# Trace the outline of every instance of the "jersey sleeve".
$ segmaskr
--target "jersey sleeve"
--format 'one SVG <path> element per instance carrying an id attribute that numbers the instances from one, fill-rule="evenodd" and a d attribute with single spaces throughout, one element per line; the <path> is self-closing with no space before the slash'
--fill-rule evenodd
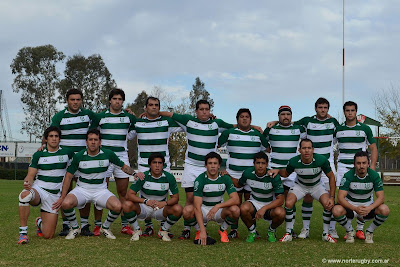
<path id="1" fill-rule="evenodd" d="M 284 194 L 284 190 L 280 175 L 279 174 L 275 176 L 272 181 L 273 189 L 275 196 L 282 194 Z"/>
<path id="2" fill-rule="evenodd" d="M 310 117 L 305 117 L 301 119 L 297 121 L 296 121 L 292 124 L 297 125 L 304 127 L 305 129 L 309 121 Z"/>
<path id="3" fill-rule="evenodd" d="M 268 148 L 270 147 L 270 146 L 265 136 L 257 131 L 259 135 L 261 143 L 261 147 L 262 145 L 261 150 L 263 151 Z"/>
<path id="4" fill-rule="evenodd" d="M 218 146 L 220 146 L 221 147 L 226 145 L 227 143 L 230 132 L 231 131 L 225 131 L 219 136 L 218 141 Z"/>
<path id="5" fill-rule="evenodd" d="M 169 117 L 166 117 L 166 118 L 168 122 L 169 132 L 171 133 L 180 132 L 184 132 L 184 129 L 175 121 Z"/>
<path id="6" fill-rule="evenodd" d="M 224 178 L 224 182 L 226 186 L 226 191 L 229 195 L 234 192 L 238 192 L 237 191 L 230 177 L 231 176 L 225 175 Z"/>
<path id="7" fill-rule="evenodd" d="M 364 125 L 365 127 L 365 131 L 367 140 L 367 144 L 370 145 L 376 143 L 375 138 L 374 139 L 372 131 L 370 127 L 366 125 Z"/>
<path id="8" fill-rule="evenodd" d="M 171 195 L 179 194 L 179 191 L 175 177 L 171 174 L 168 174 L 167 176 L 169 184 L 169 190 Z"/>
<path id="9" fill-rule="evenodd" d="M 247 179 L 247 174 L 248 176 L 247 171 L 246 169 L 242 174 L 240 179 L 238 181 L 239 185 L 242 187 L 246 185 Z"/>
<path id="10" fill-rule="evenodd" d="M 220 133 L 224 132 L 226 130 L 234 127 L 233 124 L 226 123 L 226 122 L 220 119 L 215 119 L 215 121 L 218 125 L 219 126 L 218 131 Z"/>
<path id="11" fill-rule="evenodd" d="M 289 175 L 294 172 L 295 168 L 295 167 L 292 160 L 294 158 L 290 159 L 286 167 L 286 170 Z"/>
<path id="12" fill-rule="evenodd" d="M 108 150 L 109 154 L 109 158 L 110 162 L 122 168 L 125 164 L 124 162 L 120 160 L 118 156 L 112 151 L 110 150 Z"/>
<path id="13" fill-rule="evenodd" d="M 383 191 L 383 184 L 382 180 L 378 174 L 376 174 L 374 178 L 373 183 L 374 190 L 375 192 L 382 191 Z"/>
<path id="14" fill-rule="evenodd" d="M 37 169 L 38 169 L 38 163 L 40 156 L 42 152 L 40 151 L 35 152 L 32 156 L 31 161 L 29 167 L 31 167 Z"/>
<path id="15" fill-rule="evenodd" d="M 135 130 L 136 117 L 133 115 L 127 112 L 126 111 L 128 118 L 129 116 L 130 121 L 130 125 L 128 131 L 129 132 Z"/>
<path id="16" fill-rule="evenodd" d="M 100 114 L 96 114 L 96 112 L 93 116 L 93 118 L 91 124 L 89 128 L 92 129 L 97 128 L 99 127 L 100 119 Z"/>
<path id="17" fill-rule="evenodd" d="M 321 168 L 322 168 L 322 171 L 326 174 L 327 174 L 333 170 L 331 169 L 329 160 L 325 158 L 325 159 Z"/>
<path id="18" fill-rule="evenodd" d="M 352 180 L 351 176 L 345 175 L 348 173 L 346 173 L 343 177 L 340 184 L 339 189 L 340 190 L 349 191 L 350 185 L 350 184 L 352 181 Z"/>
<path id="19" fill-rule="evenodd" d="M 266 139 L 269 143 L 269 133 L 271 128 L 266 127 L 263 133 L 263 135 Z"/>
<path id="20" fill-rule="evenodd" d="M 72 174 L 75 174 L 79 167 L 80 157 L 79 158 L 80 153 L 78 153 L 74 155 L 72 159 L 71 164 L 68 166 L 67 171 L 68 172 Z"/>
<path id="21" fill-rule="evenodd" d="M 61 116 L 60 112 L 59 112 L 52 117 L 50 126 L 53 126 L 60 127 L 60 125 L 62 118 L 62 114 Z"/>
<path id="22" fill-rule="evenodd" d="M 307 134 L 305 128 L 302 126 L 299 127 L 300 131 L 300 138 L 303 139 L 307 138 Z"/>
<path id="23" fill-rule="evenodd" d="M 134 180 L 131 185 L 130 188 L 132 190 L 137 193 L 138 192 L 141 190 L 145 181 L 146 180 L 142 180 L 138 179 L 139 180 Z"/>
<path id="24" fill-rule="evenodd" d="M 203 193 L 204 183 L 201 175 L 199 176 L 195 179 L 194 186 L 194 190 L 193 192 L 194 196 L 203 197 Z"/>
<path id="25" fill-rule="evenodd" d="M 183 125 L 186 126 L 189 120 L 194 118 L 193 116 L 186 114 L 181 114 L 173 113 L 172 118 L 174 120 L 178 123 Z"/>

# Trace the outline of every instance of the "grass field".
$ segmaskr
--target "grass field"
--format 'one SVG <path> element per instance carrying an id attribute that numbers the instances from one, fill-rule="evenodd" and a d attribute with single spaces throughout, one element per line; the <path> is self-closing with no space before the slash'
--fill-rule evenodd
<path id="1" fill-rule="evenodd" d="M 17 245 L 19 221 L 18 216 L 18 195 L 22 187 L 22 181 L 0 180 L 0 265 L 25 266 L 122 266 L 265 266 L 275 265 L 310 266 L 338 265 L 323 262 L 332 259 L 346 259 L 353 262 L 345 265 L 352 266 L 360 265 L 354 262 L 361 259 L 372 260 L 380 259 L 388 261 L 387 265 L 370 263 L 369 266 L 400 266 L 400 238 L 398 226 L 400 225 L 400 187 L 385 187 L 386 204 L 390 207 L 391 213 L 384 225 L 375 231 L 374 244 L 366 244 L 359 240 L 352 244 L 346 244 L 341 237 L 336 245 L 321 242 L 322 224 L 322 210 L 319 203 L 314 202 L 314 211 L 311 223 L 311 237 L 306 240 L 295 240 L 290 243 L 268 243 L 265 238 L 267 227 L 265 222 L 258 221 L 258 230 L 263 238 L 251 244 L 246 243 L 247 230 L 241 221 L 239 231 L 241 237 L 227 244 L 217 243 L 216 245 L 203 247 L 194 245 L 191 240 L 182 241 L 175 238 L 170 242 L 164 242 L 155 237 L 143 238 L 134 243 L 130 242 L 128 236 L 119 233 L 120 225 L 120 218 L 113 224 L 111 229 L 116 236 L 117 240 L 109 240 L 104 237 L 85 237 L 79 236 L 74 240 L 67 240 L 58 236 L 51 240 L 46 240 L 35 236 L 34 220 L 40 213 L 39 208 L 31 208 L 31 213 L 28 225 L 30 241 L 27 245 Z M 300 207 L 299 202 L 297 206 L 298 213 L 295 226 L 297 233 L 302 229 Z M 216 223 L 209 223 L 208 230 L 212 237 L 218 238 Z M 175 235 L 179 235 L 183 227 L 183 221 L 181 220 L 171 229 Z M 283 225 L 278 228 L 277 234 L 280 238 L 284 232 Z M 340 236 L 344 236 L 344 230 L 339 224 L 337 228 Z M 181 205 L 184 201 L 184 193 L 181 189 Z M 111 182 L 111 190 L 115 193 L 115 184 Z M 93 226 L 93 215 L 91 211 L 90 222 Z M 61 218 L 57 227 L 59 232 L 61 225 Z M 159 226 L 159 222 L 155 222 L 156 230 Z M 192 236 L 196 233 L 192 229 Z"/>

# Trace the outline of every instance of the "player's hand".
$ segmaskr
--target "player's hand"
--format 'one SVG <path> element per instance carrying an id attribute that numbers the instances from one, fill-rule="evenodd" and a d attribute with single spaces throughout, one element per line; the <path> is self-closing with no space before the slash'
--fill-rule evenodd
<path id="1" fill-rule="evenodd" d="M 255 217 L 254 221 L 255 220 L 256 220 L 260 219 L 264 217 L 266 211 L 264 209 L 260 209 L 256 212 Z"/>
<path id="2" fill-rule="evenodd" d="M 144 112 L 140 114 L 139 117 L 140 118 L 142 118 L 146 116 L 146 112 Z"/>
<path id="3" fill-rule="evenodd" d="M 156 207 L 156 203 L 157 201 L 152 199 L 148 199 L 150 200 L 147 200 L 146 205 L 152 208 L 155 208 Z"/>
<path id="4" fill-rule="evenodd" d="M 214 206 L 208 213 L 206 216 L 208 220 L 212 220 L 214 217 L 216 213 L 217 211 L 218 213 L 219 208 L 216 206 Z"/>
<path id="5" fill-rule="evenodd" d="M 219 172 L 220 176 L 228 175 L 230 174 L 226 171 L 228 170 L 222 170 Z"/>
<path id="6" fill-rule="evenodd" d="M 200 246 L 201 245 L 207 245 L 207 235 L 206 231 L 201 231 L 199 235 Z"/>
<path id="7" fill-rule="evenodd" d="M 273 178 L 279 173 L 279 169 L 270 169 L 272 170 L 268 170 L 267 172 L 269 176 Z"/>
<path id="8" fill-rule="evenodd" d="M 145 177 L 145 174 L 142 172 L 138 172 L 140 173 L 136 173 L 134 177 L 135 180 L 141 179 L 139 180 L 143 181 Z"/>
<path id="9" fill-rule="evenodd" d="M 251 127 L 258 131 L 262 134 L 263 134 L 263 129 L 259 126 L 253 126 Z"/>
<path id="10" fill-rule="evenodd" d="M 38 151 L 43 151 L 43 150 L 46 146 L 46 144 L 42 144 L 37 150 Z"/>
<path id="11" fill-rule="evenodd" d="M 160 209 L 164 208 L 167 204 L 166 205 L 166 201 L 160 201 L 162 202 L 156 201 L 154 210 L 156 208 Z"/>
<path id="12" fill-rule="evenodd" d="M 60 209 L 64 199 L 64 197 L 60 197 L 57 201 L 53 203 L 52 208 L 53 210 L 57 210 L 58 211 Z"/>
<path id="13" fill-rule="evenodd" d="M 24 186 L 23 184 L 24 188 L 24 189 L 29 190 L 32 188 L 31 185 L 32 187 L 32 183 L 30 181 L 26 180 L 24 180 Z"/>
<path id="14" fill-rule="evenodd" d="M 136 116 L 134 112 L 129 108 L 126 108 L 125 111 L 132 115 Z"/>
<path id="15" fill-rule="evenodd" d="M 272 122 L 268 122 L 266 126 L 268 127 L 266 128 L 271 128 L 277 124 L 277 121 L 270 121 Z"/>
<path id="16" fill-rule="evenodd" d="M 357 214 L 361 215 L 359 216 L 364 216 L 368 214 L 367 212 L 366 214 L 366 207 L 364 206 L 357 206 L 355 210 Z"/>
<path id="17" fill-rule="evenodd" d="M 329 211 L 333 208 L 334 204 L 334 200 L 333 198 L 329 198 L 327 202 L 326 209 L 327 210 Z"/>
<path id="18" fill-rule="evenodd" d="M 363 216 L 363 217 L 368 215 L 371 210 L 370 208 L 365 206 L 361 206 L 362 208 L 361 207 L 361 211 L 360 215 Z"/>
<path id="19" fill-rule="evenodd" d="M 217 119 L 217 117 L 212 113 L 210 113 L 210 119 Z"/>

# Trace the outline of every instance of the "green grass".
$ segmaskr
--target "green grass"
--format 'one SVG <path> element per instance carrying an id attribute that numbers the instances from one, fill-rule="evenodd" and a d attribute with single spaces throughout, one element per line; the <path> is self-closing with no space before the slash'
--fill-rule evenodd
<path id="1" fill-rule="evenodd" d="M 213 246 L 202 247 L 194 245 L 191 240 L 180 241 L 176 237 L 170 242 L 164 242 L 155 237 L 143 238 L 134 243 L 130 242 L 128 236 L 119 233 L 120 225 L 120 218 L 110 227 L 116 236 L 117 240 L 109 240 L 104 237 L 85 237 L 79 236 L 74 240 L 67 240 L 58 236 L 51 240 L 46 240 L 35 236 L 34 220 L 40 213 L 40 208 L 31 208 L 31 214 L 28 222 L 30 243 L 26 245 L 17 245 L 19 220 L 18 215 L 18 195 L 22 187 L 22 181 L 0 180 L 0 265 L 65 266 L 119 266 L 123 265 L 148 266 L 265 266 L 290 264 L 292 266 L 323 266 L 322 259 L 388 259 L 389 263 L 384 266 L 400 266 L 400 247 L 399 234 L 400 218 L 400 187 L 385 187 L 386 204 L 390 207 L 391 213 L 384 225 L 375 231 L 374 244 L 365 244 L 359 240 L 352 244 L 346 244 L 341 237 L 336 245 L 321 242 L 322 224 L 322 210 L 319 203 L 314 202 L 314 211 L 311 223 L 311 237 L 306 240 L 295 240 L 290 243 L 268 243 L 265 238 L 267 230 L 267 226 L 265 222 L 259 220 L 258 229 L 263 238 L 251 244 L 246 243 L 247 230 L 241 221 L 239 226 L 240 238 L 227 244 L 218 243 Z M 297 232 L 301 231 L 301 207 L 299 202 L 297 206 L 298 213 L 295 226 Z M 181 220 L 171 229 L 175 236 L 179 235 L 183 227 L 183 221 Z M 218 237 L 216 224 L 210 223 L 207 230 L 214 238 Z M 277 234 L 280 238 L 285 230 L 283 225 L 278 228 Z M 344 229 L 338 224 L 337 229 L 342 238 L 344 234 Z M 182 198 L 180 204 L 184 203 L 184 191 L 180 190 Z M 115 193 L 115 184 L 111 182 L 111 190 Z M 61 227 L 61 218 L 57 227 L 57 234 Z M 91 211 L 90 222 L 93 226 L 93 215 Z M 155 222 L 156 230 L 159 226 L 159 222 Z"/>

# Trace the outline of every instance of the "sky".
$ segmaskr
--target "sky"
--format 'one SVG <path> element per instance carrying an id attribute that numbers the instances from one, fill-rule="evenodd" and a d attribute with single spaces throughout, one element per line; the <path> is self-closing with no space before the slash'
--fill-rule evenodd
<path id="1" fill-rule="evenodd" d="M 29 140 L 29 136 L 20 133 L 21 123 L 25 117 L 19 95 L 12 91 L 13 76 L 9 66 L 21 47 L 51 44 L 68 57 L 78 53 L 87 56 L 100 53 L 118 86 L 126 92 L 126 102 L 132 102 L 143 89 L 149 93 L 154 86 L 158 86 L 174 95 L 175 103 L 179 103 L 182 97 L 188 96 L 196 77 L 200 77 L 215 103 L 214 114 L 227 122 L 234 123 L 237 110 L 244 107 L 251 109 L 254 125 L 264 126 L 268 121 L 276 120 L 278 108 L 282 105 L 291 105 L 294 120 L 315 114 L 314 103 L 318 97 L 326 97 L 331 103 L 330 114 L 342 121 L 342 95 L 343 1 L 290 0 L 282 1 L 172 1 L 88 0 L 53 1 L 49 0 L 1 0 L 0 5 L 0 86 L 5 99 L 14 140 Z M 377 93 L 399 83 L 400 6 L 396 0 L 346 0 L 345 5 L 344 30 L 345 62 L 345 100 L 357 101 L 360 113 L 376 119 L 373 100 Z M 64 65 L 60 64 L 58 71 L 63 75 Z"/>

